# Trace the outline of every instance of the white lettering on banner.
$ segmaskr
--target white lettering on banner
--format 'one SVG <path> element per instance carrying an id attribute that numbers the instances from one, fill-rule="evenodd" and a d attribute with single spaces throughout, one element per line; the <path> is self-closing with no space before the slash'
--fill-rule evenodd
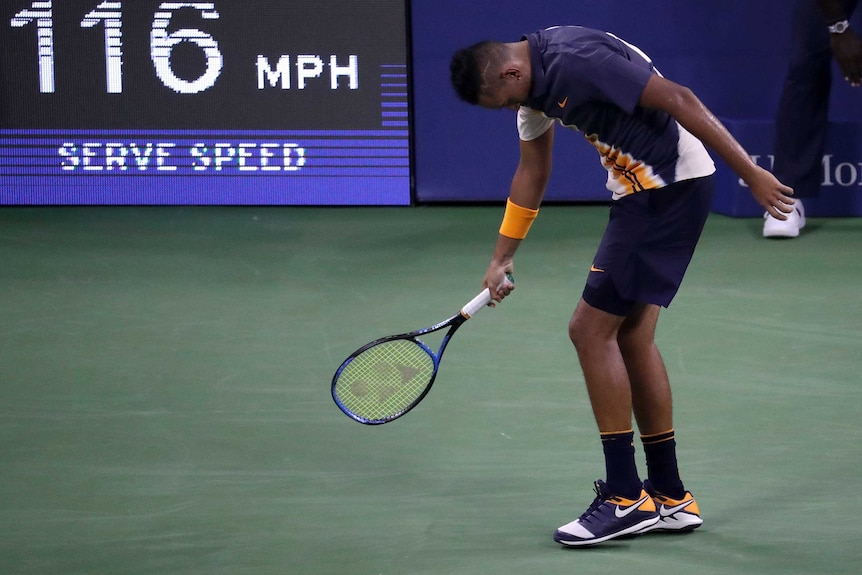
<path id="1" fill-rule="evenodd" d="M 127 170 L 135 168 L 141 171 L 151 170 L 164 171 L 175 171 L 176 167 L 166 163 L 167 159 L 171 157 L 170 149 L 176 147 L 175 143 L 148 143 L 143 145 L 118 143 L 85 142 L 81 144 L 65 143 L 57 150 L 61 160 L 60 167 L 65 171 L 83 170 L 88 171 L 100 171 Z"/>
<path id="2" fill-rule="evenodd" d="M 174 142 L 137 143 L 105 142 L 65 142 L 57 150 L 61 169 L 66 172 L 108 173 L 135 170 L 141 172 L 175 172 L 179 170 L 190 170 L 196 172 L 221 172 L 232 170 L 243 172 L 297 172 L 306 165 L 306 149 L 295 143 L 263 142 L 221 142 L 210 144 L 200 142 L 186 148 Z"/>
<path id="3" fill-rule="evenodd" d="M 289 55 L 280 55 L 274 70 L 267 57 L 262 55 L 258 55 L 256 64 L 257 70 L 258 90 L 264 90 L 268 86 L 274 88 L 278 86 L 283 90 L 288 90 L 292 88 L 291 75 L 291 59 Z M 344 77 L 348 79 L 348 86 L 351 91 L 359 88 L 359 80 L 358 59 L 357 55 L 349 55 L 347 65 L 341 66 L 336 55 L 332 55 L 328 61 L 330 90 L 337 90 L 339 86 L 339 78 Z M 320 77 L 327 65 L 321 57 L 316 55 L 298 55 L 296 59 L 295 67 L 296 71 L 296 86 L 298 90 L 305 90 L 310 81 Z"/>
<path id="4" fill-rule="evenodd" d="M 197 143 L 189 150 L 193 160 L 192 169 L 198 172 L 211 170 L 218 172 L 228 169 L 234 169 L 245 172 L 262 171 L 283 171 L 294 172 L 299 170 L 306 165 L 306 149 L 296 144 L 290 143 L 279 144 L 271 143 L 243 143 L 238 145 L 227 143 L 218 143 L 213 146 L 208 146 L 202 143 Z M 273 150 L 281 148 L 280 161 L 276 160 L 276 155 Z"/>
<path id="5" fill-rule="evenodd" d="M 821 186 L 826 187 L 838 186 L 843 187 L 862 186 L 862 162 L 842 162 L 835 164 L 833 162 L 834 154 L 823 155 L 822 162 L 823 174 Z M 774 167 L 774 155 L 768 155 L 764 156 L 756 155 L 749 155 L 754 163 L 761 165 L 761 158 L 763 158 L 764 162 L 769 164 L 764 167 L 772 171 Z M 743 187 L 748 187 L 746 183 L 740 177 L 738 180 L 739 185 Z"/>
<path id="6" fill-rule="evenodd" d="M 842 187 L 848 187 L 857 185 L 862 187 L 862 162 L 857 163 L 845 162 L 838 163 L 833 166 L 832 161 L 834 155 L 830 154 L 823 157 L 823 180 L 821 185 L 826 186 L 838 185 Z"/>
<path id="7" fill-rule="evenodd" d="M 291 88 L 290 75 L 290 60 L 289 56 L 281 56 L 274 71 L 271 67 L 268 60 L 265 56 L 258 55 L 257 62 L 258 90 L 263 90 L 266 86 L 266 82 L 271 87 L 276 87 L 280 80 L 282 90 L 288 90 Z"/>

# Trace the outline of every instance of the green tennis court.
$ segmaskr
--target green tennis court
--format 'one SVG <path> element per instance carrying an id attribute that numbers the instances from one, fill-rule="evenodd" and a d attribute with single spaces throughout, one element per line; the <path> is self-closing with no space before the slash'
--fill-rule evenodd
<path id="1" fill-rule="evenodd" d="M 862 559 L 862 383 L 862 219 L 813 219 L 797 241 L 763 241 L 760 221 L 712 216 L 682 290 L 659 324 L 659 342 L 674 386 L 677 436 L 683 478 L 696 496 L 706 523 L 691 535 L 653 534 L 583 550 L 563 549 L 551 540 L 554 528 L 579 516 L 592 498 L 592 481 L 604 475 L 601 450 L 567 325 L 605 223 L 606 206 L 546 206 L 516 259 L 517 291 L 500 306 L 476 315 L 451 342 L 432 393 L 413 412 L 390 424 L 371 428 L 349 420 L 330 401 L 330 379 L 341 361 L 358 346 L 381 335 L 423 327 L 448 317 L 477 293 L 495 239 L 501 207 L 417 207 L 413 208 L 7 208 L 0 210 L 0 574 L 93 574 L 546 575 L 580 573 L 685 574 L 856 574 Z"/>

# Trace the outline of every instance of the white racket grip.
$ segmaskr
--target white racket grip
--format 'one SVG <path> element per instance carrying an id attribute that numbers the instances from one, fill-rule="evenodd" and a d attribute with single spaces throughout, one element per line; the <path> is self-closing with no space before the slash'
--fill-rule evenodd
<path id="1" fill-rule="evenodd" d="M 461 314 L 468 319 L 473 316 L 473 315 L 491 302 L 491 298 L 490 289 L 485 289 L 464 306 L 461 311 Z"/>

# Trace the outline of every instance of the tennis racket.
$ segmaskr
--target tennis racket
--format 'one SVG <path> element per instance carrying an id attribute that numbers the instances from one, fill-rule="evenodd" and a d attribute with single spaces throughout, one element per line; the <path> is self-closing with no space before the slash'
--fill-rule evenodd
<path id="1" fill-rule="evenodd" d="M 369 425 L 384 424 L 402 416 L 415 407 L 429 392 L 436 378 L 441 358 L 450 340 L 459 327 L 491 301 L 490 289 L 485 289 L 468 303 L 456 314 L 444 321 L 417 331 L 380 338 L 361 347 L 350 355 L 337 370 L 332 380 L 331 393 L 336 405 L 347 415 L 358 422 Z M 448 329 L 436 353 L 418 337 Z"/>

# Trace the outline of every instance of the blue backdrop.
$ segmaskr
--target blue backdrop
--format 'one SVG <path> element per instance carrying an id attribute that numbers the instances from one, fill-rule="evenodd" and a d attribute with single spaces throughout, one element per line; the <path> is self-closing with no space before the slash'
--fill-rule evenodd
<path id="1" fill-rule="evenodd" d="M 488 111 L 459 102 L 451 89 L 448 74 L 449 59 L 455 50 L 483 39 L 518 40 L 522 34 L 553 25 L 576 24 L 610 31 L 645 50 L 666 77 L 691 87 L 716 114 L 735 126 L 735 132 L 751 154 L 766 157 L 772 152 L 768 136 L 787 64 L 792 1 L 786 0 L 748 0 L 740 3 L 723 0 L 615 0 L 599 2 L 546 1 L 526 4 L 512 0 L 413 0 L 411 5 L 413 58 L 416 198 L 420 202 L 453 201 L 497 201 L 505 199 L 518 156 L 518 144 L 513 111 Z M 578 133 L 558 132 L 554 169 L 546 201 L 601 201 L 610 199 L 604 187 L 606 175 L 593 148 Z M 835 79 L 831 116 L 837 120 L 859 121 L 862 116 L 862 89 L 854 89 Z M 717 209 L 738 215 L 752 215 L 752 206 L 724 206 Z M 730 171 L 717 160 L 724 187 L 737 186 L 736 179 L 723 172 Z M 862 166 L 859 166 L 859 182 L 848 185 L 854 192 L 862 189 Z M 862 158 L 837 158 L 841 161 L 859 164 Z M 719 190 L 730 198 L 739 190 Z M 748 123 L 763 130 L 747 130 Z"/>

